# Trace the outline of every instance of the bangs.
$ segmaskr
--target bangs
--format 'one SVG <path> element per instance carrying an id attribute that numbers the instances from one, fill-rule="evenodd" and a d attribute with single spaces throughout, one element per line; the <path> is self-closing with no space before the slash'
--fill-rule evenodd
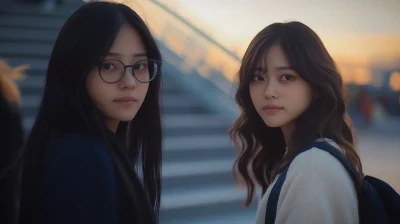
<path id="1" fill-rule="evenodd" d="M 314 62 L 311 60 L 307 60 L 306 62 L 307 55 L 303 46 L 299 41 L 297 38 L 290 37 L 286 37 L 281 39 L 280 44 L 281 49 L 285 57 L 287 62 L 291 69 L 295 71 L 297 74 L 308 82 L 310 81 L 305 77 L 304 73 L 309 73 L 308 69 L 305 68 L 307 64 L 311 64 Z"/>
<path id="2" fill-rule="evenodd" d="M 266 60 L 267 62 L 267 54 L 269 50 L 272 46 L 276 44 L 280 44 L 280 40 L 278 40 L 270 38 L 265 38 L 261 39 L 258 39 L 260 40 L 255 39 L 252 41 L 256 41 L 253 46 L 250 46 L 248 50 L 248 55 L 247 60 L 243 60 L 244 76 L 244 82 L 248 83 L 253 79 L 253 75 L 258 71 L 263 72 L 268 70 Z"/>

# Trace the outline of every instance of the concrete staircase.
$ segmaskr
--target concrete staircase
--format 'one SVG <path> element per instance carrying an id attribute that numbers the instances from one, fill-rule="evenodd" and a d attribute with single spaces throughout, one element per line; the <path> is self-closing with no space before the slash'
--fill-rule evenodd
<path id="1" fill-rule="evenodd" d="M 203 224 L 214 223 L 218 224 L 233 223 L 252 223 L 255 215 L 255 208 L 244 209 L 242 205 L 245 197 L 245 192 L 234 188 L 231 170 L 235 154 L 235 150 L 228 137 L 227 130 L 232 121 L 198 100 L 196 94 L 189 92 L 182 87 L 179 81 L 164 71 L 163 84 L 163 110 L 165 133 L 165 142 L 163 172 L 163 187 L 161 219 L 161 223 L 170 224 Z M 25 129 L 29 132 L 40 104 L 47 64 L 53 44 L 64 21 L 82 3 L 77 0 L 66 1 L 61 7 L 50 13 L 43 13 L 39 6 L 7 1 L 0 2 L 0 58 L 5 59 L 12 65 L 30 64 L 30 68 L 27 79 L 18 82 L 22 95 L 22 106 Z"/>

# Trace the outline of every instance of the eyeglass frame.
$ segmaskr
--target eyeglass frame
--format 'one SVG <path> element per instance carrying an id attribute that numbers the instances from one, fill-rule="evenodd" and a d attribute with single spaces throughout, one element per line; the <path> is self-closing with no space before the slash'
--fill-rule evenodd
<path id="1" fill-rule="evenodd" d="M 105 59 L 100 61 L 97 67 L 98 67 L 98 73 L 100 77 L 105 83 L 112 84 L 119 83 L 117 82 L 121 81 L 124 76 L 126 72 L 126 68 L 131 68 L 132 74 L 133 77 L 138 81 L 142 83 L 150 83 L 157 75 L 159 71 L 158 69 L 156 73 L 154 76 L 151 80 L 144 82 L 140 80 L 137 78 L 133 68 L 137 63 L 145 61 L 148 62 L 155 62 L 161 69 L 161 66 L 162 62 L 154 59 L 143 59 L 136 62 L 132 65 L 126 65 L 121 61 L 117 59 Z M 105 81 L 101 74 L 101 66 L 104 61 L 116 61 L 120 62 L 123 66 L 124 68 L 124 72 L 118 80 L 114 82 L 111 82 Z"/>

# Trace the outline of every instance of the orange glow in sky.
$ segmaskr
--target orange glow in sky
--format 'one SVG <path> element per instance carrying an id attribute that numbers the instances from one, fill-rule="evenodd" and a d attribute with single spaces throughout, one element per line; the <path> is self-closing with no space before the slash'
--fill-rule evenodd
<path id="1" fill-rule="evenodd" d="M 178 11 L 178 13 L 200 28 L 226 47 L 236 52 L 241 56 L 244 52 L 252 38 L 263 28 L 271 23 L 292 20 L 297 20 L 306 24 L 319 34 L 329 51 L 337 61 L 344 61 L 359 66 L 369 66 L 373 64 L 391 66 L 400 60 L 400 0 L 382 0 L 378 1 L 364 0 L 301 0 L 297 1 L 289 0 L 183 0 L 160 0 L 161 2 Z"/>

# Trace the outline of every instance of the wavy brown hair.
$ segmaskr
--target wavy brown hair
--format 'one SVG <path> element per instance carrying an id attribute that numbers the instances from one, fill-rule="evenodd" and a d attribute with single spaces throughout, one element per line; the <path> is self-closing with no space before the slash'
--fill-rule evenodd
<path id="1" fill-rule="evenodd" d="M 238 75 L 238 87 L 235 100 L 241 109 L 241 113 L 235 122 L 229 133 L 233 141 L 240 150 L 239 154 L 234 164 L 233 172 L 236 182 L 240 177 L 244 180 L 248 192 L 245 207 L 251 203 L 255 189 L 255 185 L 261 186 L 263 195 L 276 176 L 286 168 L 294 158 L 300 149 L 311 144 L 318 138 L 322 137 L 331 139 L 339 145 L 344 155 L 358 174 L 359 180 L 356 186 L 360 184 L 363 176 L 361 163 L 354 146 L 354 138 L 350 120 L 346 112 L 345 90 L 343 81 L 334 61 L 318 36 L 312 29 L 300 22 L 289 22 L 285 23 L 275 23 L 268 26 L 258 33 L 251 42 L 243 58 Z M 301 116 L 297 118 L 295 128 L 288 144 L 286 144 L 281 129 L 266 126 L 256 111 L 250 97 L 249 86 L 256 68 L 264 58 L 265 53 L 275 44 L 279 44 L 290 66 L 307 82 L 311 85 L 315 97 L 311 104 Z M 286 154 L 286 145 L 290 145 Z"/>

